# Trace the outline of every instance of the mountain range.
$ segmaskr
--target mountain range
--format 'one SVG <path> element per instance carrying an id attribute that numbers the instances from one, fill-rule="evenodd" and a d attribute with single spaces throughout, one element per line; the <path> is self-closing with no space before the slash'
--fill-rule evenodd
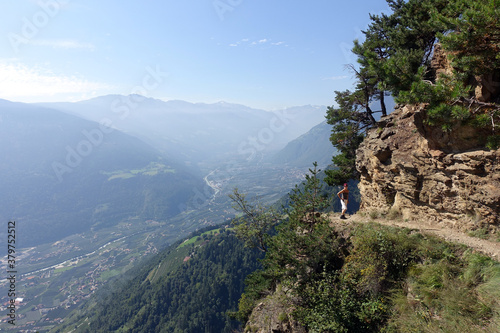
<path id="1" fill-rule="evenodd" d="M 229 160 L 245 168 L 257 162 L 257 156 L 266 153 L 270 156 L 274 153 L 321 121 L 324 108 L 308 106 L 270 112 L 227 103 L 197 104 L 180 101 L 166 102 L 137 95 L 110 95 L 74 103 L 28 104 L 0 100 L 0 153 L 3 158 L 0 162 L 0 219 L 19 221 L 19 233 L 23 235 L 18 246 L 27 247 L 59 240 L 71 234 L 111 226 L 132 217 L 147 220 L 166 220 L 180 213 L 194 201 L 201 190 L 207 200 L 214 191 L 203 178 L 212 169 Z M 277 159 L 273 163 L 284 164 Z"/>
<path id="2" fill-rule="evenodd" d="M 217 165 L 221 159 L 234 158 L 248 163 L 253 161 L 258 154 L 281 149 L 290 141 L 303 134 L 324 120 L 325 106 L 307 106 L 293 107 L 272 112 L 224 102 L 210 104 L 200 103 L 191 103 L 177 100 L 165 101 L 137 95 L 107 95 L 84 101 L 73 103 L 45 103 L 40 105 L 72 114 L 97 122 L 106 121 L 115 128 L 135 136 L 168 155 L 191 165 Z"/>
<path id="3" fill-rule="evenodd" d="M 0 220 L 18 220 L 19 246 L 31 246 L 60 239 L 70 234 L 114 224 L 131 216 L 140 216 L 145 219 L 164 219 L 178 214 L 181 206 L 190 200 L 192 188 L 204 186 L 203 179 L 195 175 L 180 164 L 138 139 L 106 126 L 58 111 L 27 104 L 15 103 L 2 100 L 0 104 L 0 153 L 2 157 L 0 164 L 0 182 L 2 190 L 0 196 Z"/>
<path id="4" fill-rule="evenodd" d="M 317 161 L 319 168 L 324 168 L 331 164 L 331 159 L 334 154 L 336 154 L 336 150 L 331 143 L 329 139 L 331 131 L 331 125 L 328 125 L 325 121 L 315 126 L 306 133 L 288 143 L 285 147 L 269 158 L 270 162 L 278 164 L 291 165 L 303 167 L 310 167 L 312 162 Z"/>

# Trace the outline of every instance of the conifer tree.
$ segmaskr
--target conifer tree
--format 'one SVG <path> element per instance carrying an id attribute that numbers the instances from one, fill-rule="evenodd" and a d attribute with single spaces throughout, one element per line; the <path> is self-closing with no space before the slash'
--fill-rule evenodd
<path id="1" fill-rule="evenodd" d="M 451 129 L 453 120 L 471 121 L 479 127 L 492 129 L 487 147 L 494 148 L 500 146 L 500 136 L 497 129 L 500 118 L 500 107 L 495 103 L 470 100 L 472 87 L 466 83 L 475 80 L 497 95 L 500 90 L 500 25 L 498 19 L 500 15 L 500 0 L 481 1 L 453 0 L 387 0 L 392 14 L 370 15 L 371 22 L 364 32 L 365 41 L 354 41 L 353 53 L 357 55 L 357 64 L 346 66 L 355 74 L 356 82 L 354 91 L 335 92 L 336 105 L 327 109 L 327 122 L 333 126 L 330 140 L 340 153 L 331 160 L 338 167 L 327 172 L 326 182 L 330 185 L 338 185 L 358 176 L 355 167 L 355 153 L 367 130 L 376 126 L 375 113 L 387 114 L 383 96 L 390 93 L 398 103 L 429 103 L 428 116 L 430 125 L 440 125 L 446 130 Z M 452 75 L 436 78 L 430 67 L 431 58 L 438 39 L 450 54 L 455 71 Z M 498 79 L 485 80 L 480 76 L 486 74 L 492 76 L 499 75 Z M 380 101 L 380 110 L 372 110 L 372 101 Z"/>
<path id="2" fill-rule="evenodd" d="M 234 227 L 237 237 L 243 241 L 247 247 L 256 248 L 263 252 L 267 251 L 270 234 L 276 225 L 280 222 L 281 216 L 274 208 L 265 206 L 259 202 L 249 203 L 245 194 L 239 192 L 238 188 L 234 188 L 233 193 L 229 195 L 230 198 L 233 202 L 233 208 L 237 211 L 241 212 L 242 216 L 236 218 L 231 221 L 231 223 Z"/>
<path id="3" fill-rule="evenodd" d="M 266 255 L 264 263 L 268 271 L 273 272 L 274 278 L 299 288 L 315 277 L 326 269 L 331 269 L 338 264 L 338 252 L 340 248 L 337 243 L 338 239 L 334 229 L 329 226 L 329 221 L 320 213 L 327 207 L 327 200 L 321 194 L 321 183 L 318 177 L 317 163 L 314 163 L 314 168 L 309 170 L 310 174 L 307 175 L 302 188 L 297 186 L 290 195 L 290 206 L 287 210 L 288 219 L 277 227 L 278 234 L 273 237 L 270 243 L 270 249 Z"/>
<path id="4" fill-rule="evenodd" d="M 500 0 L 476 1 L 456 0 L 451 5 L 450 11 L 455 15 L 445 15 L 439 12 L 434 12 L 434 19 L 444 25 L 446 31 L 437 35 L 444 49 L 449 52 L 454 68 L 461 72 L 465 72 L 474 75 L 480 75 L 489 73 L 500 70 Z"/>
<path id="5" fill-rule="evenodd" d="M 356 150 L 364 138 L 364 132 L 373 125 L 372 121 L 367 116 L 357 98 L 360 93 L 353 93 L 348 90 L 343 92 L 335 91 L 338 107 L 328 107 L 326 116 L 328 124 L 333 125 L 330 140 L 337 149 L 339 153 L 332 157 L 332 161 L 336 167 L 335 169 L 326 170 L 327 177 L 324 180 L 330 185 L 338 185 L 346 182 L 350 179 L 358 178 L 355 166 Z"/>
<path id="6" fill-rule="evenodd" d="M 432 24 L 440 29 L 436 34 L 439 40 L 441 48 L 451 64 L 452 72 L 429 78 L 430 69 L 426 66 L 421 66 L 417 75 L 418 79 L 414 81 L 409 90 L 399 93 L 399 101 L 405 103 L 427 103 L 427 121 L 430 125 L 441 126 L 443 130 L 450 131 L 455 123 L 466 123 L 478 127 L 478 132 L 489 133 L 486 137 L 485 147 L 496 150 L 500 145 L 500 134 L 497 128 L 500 121 L 500 24 L 498 20 L 500 13 L 500 1 L 473 1 L 456 0 L 451 2 L 445 11 L 432 10 Z"/>

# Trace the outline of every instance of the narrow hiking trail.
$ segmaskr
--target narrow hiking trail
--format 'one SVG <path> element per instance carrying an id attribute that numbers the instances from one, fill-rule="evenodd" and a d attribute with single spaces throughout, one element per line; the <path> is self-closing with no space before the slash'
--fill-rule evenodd
<path id="1" fill-rule="evenodd" d="M 385 218 L 377 218 L 373 219 L 368 216 L 362 216 L 359 214 L 348 215 L 346 220 L 339 219 L 339 213 L 333 213 L 328 215 L 328 218 L 332 223 L 341 225 L 348 223 L 366 223 L 373 222 L 389 226 L 413 229 L 420 231 L 422 233 L 428 233 L 436 235 L 447 241 L 463 244 L 487 255 L 497 261 L 500 261 L 500 242 L 491 241 L 469 236 L 462 232 L 449 228 L 444 227 L 437 223 L 433 223 L 422 220 L 408 221 L 407 222 L 395 219 L 393 220 Z"/>

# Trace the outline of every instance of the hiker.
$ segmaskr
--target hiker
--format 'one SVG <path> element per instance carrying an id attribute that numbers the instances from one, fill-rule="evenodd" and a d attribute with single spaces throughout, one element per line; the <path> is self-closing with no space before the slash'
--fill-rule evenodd
<path id="1" fill-rule="evenodd" d="M 346 219 L 345 215 L 346 209 L 347 211 L 348 198 L 349 192 L 347 183 L 345 183 L 343 189 L 337 193 L 337 195 L 341 201 L 342 211 L 342 215 L 341 213 L 340 219 Z"/>

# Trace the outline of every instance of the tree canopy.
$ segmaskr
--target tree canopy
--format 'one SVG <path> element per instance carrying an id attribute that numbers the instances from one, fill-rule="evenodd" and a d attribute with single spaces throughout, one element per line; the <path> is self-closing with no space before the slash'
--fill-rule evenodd
<path id="1" fill-rule="evenodd" d="M 495 126 L 500 120 L 500 105 L 498 100 L 500 85 L 500 0 L 465 1 L 461 0 L 387 0 L 392 14 L 370 15 L 371 23 L 363 33 L 364 41 L 355 40 L 352 51 L 357 57 L 357 63 L 346 65 L 354 74 L 356 81 L 354 90 L 335 91 L 335 105 L 327 109 L 327 122 L 333 126 L 330 140 L 340 153 L 331 160 L 338 168 L 328 171 L 327 183 L 337 185 L 358 177 L 355 166 L 355 153 L 367 131 L 377 125 L 375 114 L 387 115 L 385 97 L 390 95 L 399 103 L 428 103 L 429 125 L 440 125 L 446 130 L 450 130 L 454 121 L 466 121 L 491 131 L 486 147 L 493 149 L 500 145 L 500 136 Z M 451 63 L 452 72 L 439 75 L 432 69 L 431 62 L 437 43 L 441 46 Z M 487 91 L 478 97 L 477 88 Z"/>

